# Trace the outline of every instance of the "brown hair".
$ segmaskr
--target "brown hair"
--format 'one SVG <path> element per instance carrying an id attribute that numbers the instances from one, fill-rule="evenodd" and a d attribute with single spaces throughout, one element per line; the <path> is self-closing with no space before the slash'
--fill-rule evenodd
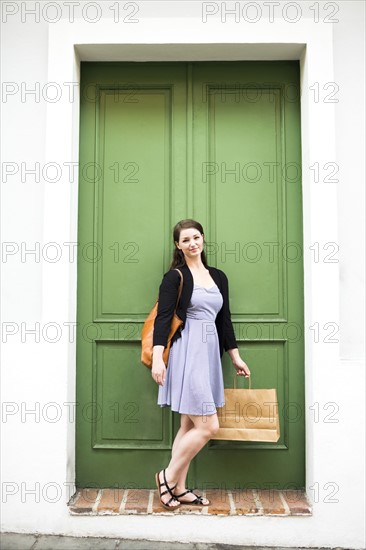
<path id="1" fill-rule="evenodd" d="M 202 225 L 198 222 L 192 219 L 186 219 L 178 222 L 175 226 L 173 230 L 173 239 L 174 247 L 173 257 L 170 269 L 186 265 L 186 262 L 182 251 L 176 247 L 175 242 L 179 242 L 180 234 L 182 229 L 188 229 L 193 228 L 197 230 L 202 234 L 204 234 Z M 206 256 L 204 250 L 202 250 L 201 255 L 201 259 L 206 268 L 207 266 L 208 268 Z"/>

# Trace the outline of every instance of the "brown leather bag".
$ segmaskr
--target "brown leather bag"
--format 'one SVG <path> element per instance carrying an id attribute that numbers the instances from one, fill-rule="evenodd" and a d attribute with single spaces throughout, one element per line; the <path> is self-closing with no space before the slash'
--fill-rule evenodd
<path id="1" fill-rule="evenodd" d="M 154 322 L 157 315 L 158 305 L 158 298 L 156 302 L 144 323 L 141 334 L 141 362 L 147 367 L 151 369 L 152 367 L 153 341 Z M 177 301 L 171 323 L 171 328 L 168 337 L 167 345 L 163 353 L 163 360 L 166 366 L 167 365 L 172 337 L 183 323 L 183 321 L 177 316 L 176 311 L 181 296 L 183 285 L 183 276 L 180 270 L 176 269 L 180 275 L 180 283 Z"/>

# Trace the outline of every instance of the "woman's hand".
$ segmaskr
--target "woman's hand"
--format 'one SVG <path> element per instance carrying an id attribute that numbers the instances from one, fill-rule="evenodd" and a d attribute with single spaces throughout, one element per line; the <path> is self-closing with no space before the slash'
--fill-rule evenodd
<path id="1" fill-rule="evenodd" d="M 160 385 L 164 384 L 166 373 L 166 368 L 165 364 L 163 360 L 163 356 L 164 346 L 153 346 L 152 368 L 151 372 L 153 380 Z"/>
<path id="2" fill-rule="evenodd" d="M 152 376 L 155 382 L 156 382 L 160 385 L 163 385 L 165 380 L 166 371 L 166 367 L 162 358 L 160 359 L 153 359 L 152 372 Z"/>
<path id="3" fill-rule="evenodd" d="M 239 352 L 237 348 L 228 351 L 233 363 L 233 365 L 237 372 L 237 375 L 242 376 L 249 377 L 251 373 L 247 365 L 241 358 L 239 354 Z"/>
<path id="4" fill-rule="evenodd" d="M 249 377 L 251 373 L 246 363 L 239 357 L 240 358 L 233 360 L 233 365 L 237 372 L 237 375 L 242 376 Z"/>

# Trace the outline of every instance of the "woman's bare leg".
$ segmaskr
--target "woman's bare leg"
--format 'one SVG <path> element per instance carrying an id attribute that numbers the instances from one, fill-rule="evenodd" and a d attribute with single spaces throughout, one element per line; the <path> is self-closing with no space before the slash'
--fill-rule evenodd
<path id="1" fill-rule="evenodd" d="M 184 434 L 194 427 L 192 420 L 185 414 L 181 414 L 181 424 L 173 442 L 172 451 L 172 457 L 176 454 L 181 439 Z M 177 487 L 173 490 L 175 491 L 181 487 L 185 487 L 185 482 L 187 475 L 189 467 L 189 462 L 186 467 L 182 470 L 177 483 Z M 172 495 L 166 494 L 161 497 L 163 502 L 167 503 Z M 164 479 L 162 474 L 160 471 L 159 476 L 160 483 L 163 483 Z M 173 500 L 169 505 L 176 505 L 179 501 Z M 166 478 L 169 486 L 172 487 L 172 482 Z M 165 491 L 167 488 L 164 486 L 161 487 L 161 492 Z M 179 491 L 177 494 L 180 494 L 185 489 Z"/>
<path id="2" fill-rule="evenodd" d="M 196 415 L 187 415 L 193 424 L 192 428 L 183 433 L 184 429 L 179 435 L 179 437 L 174 446 L 174 452 L 168 467 L 166 469 L 166 477 L 168 485 L 172 486 L 179 482 L 181 487 L 177 486 L 174 491 L 177 495 L 184 491 L 184 486 L 182 491 L 182 485 L 185 485 L 185 477 L 191 461 L 207 442 L 217 431 L 219 426 L 217 414 L 208 416 Z M 169 495 L 164 495 L 163 498 L 170 499 Z M 186 428 L 189 423 L 185 423 Z M 184 476 L 184 484 L 182 482 Z"/>
<path id="3" fill-rule="evenodd" d="M 173 443 L 172 450 L 172 458 L 179 447 L 180 440 L 181 442 L 181 437 L 191 429 L 194 428 L 194 424 L 187 414 L 181 414 L 181 424 L 180 428 L 177 433 Z M 186 479 L 190 463 L 188 463 L 185 468 L 183 468 L 181 472 L 177 481 L 177 486 L 174 492 L 177 494 L 180 494 L 185 491 L 185 487 Z"/>

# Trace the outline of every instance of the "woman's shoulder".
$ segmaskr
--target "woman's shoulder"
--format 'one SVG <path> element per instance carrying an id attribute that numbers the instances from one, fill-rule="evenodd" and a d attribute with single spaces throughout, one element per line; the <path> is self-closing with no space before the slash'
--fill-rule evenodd
<path id="1" fill-rule="evenodd" d="M 180 281 L 180 275 L 178 271 L 178 269 L 180 270 L 183 276 L 183 272 L 182 268 L 178 267 L 180 268 L 173 268 L 169 269 L 163 276 L 163 280 L 170 282 L 175 282 Z"/>
<path id="2" fill-rule="evenodd" d="M 214 273 L 223 280 L 227 280 L 227 277 L 224 271 L 218 268 L 211 266 L 207 266 L 210 272 L 213 273 Z"/>

